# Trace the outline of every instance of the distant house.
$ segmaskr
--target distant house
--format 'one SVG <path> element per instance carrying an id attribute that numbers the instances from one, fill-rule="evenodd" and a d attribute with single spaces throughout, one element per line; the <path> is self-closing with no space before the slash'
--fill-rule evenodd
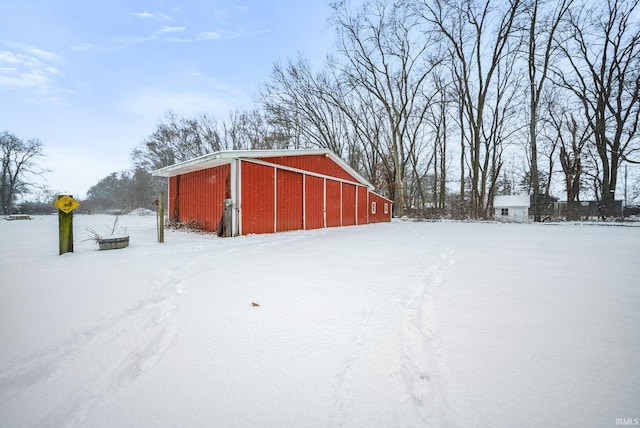
<path id="1" fill-rule="evenodd" d="M 529 219 L 528 212 L 530 204 L 530 197 L 527 195 L 509 195 L 505 196 L 496 196 L 494 200 L 494 216 L 496 220 L 523 223 L 528 223 Z"/>

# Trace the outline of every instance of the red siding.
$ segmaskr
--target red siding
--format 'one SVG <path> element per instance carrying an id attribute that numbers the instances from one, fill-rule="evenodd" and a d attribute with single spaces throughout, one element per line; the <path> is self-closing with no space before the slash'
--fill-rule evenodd
<path id="1" fill-rule="evenodd" d="M 298 169 L 338 178 L 355 182 L 360 182 L 356 178 L 352 176 L 339 165 L 330 158 L 323 155 L 306 155 L 304 156 L 288 156 L 261 158 L 260 160 L 271 163 L 290 167 Z"/>
<path id="2" fill-rule="evenodd" d="M 238 189 L 242 234 L 265 233 L 303 229 L 311 229 L 391 221 L 392 202 L 370 191 L 366 187 L 342 182 L 338 180 L 358 181 L 329 158 L 321 155 L 263 158 L 267 162 L 336 178 L 323 178 L 258 164 L 248 161 L 240 161 L 240 189 Z M 169 179 L 169 201 L 168 214 L 182 222 L 195 222 L 206 230 L 215 231 L 222 216 L 224 200 L 230 194 L 231 168 L 229 164 L 184 174 Z M 376 212 L 372 213 L 372 203 L 376 203 Z"/>
<path id="3" fill-rule="evenodd" d="M 367 197 L 368 189 L 362 186 L 358 186 L 357 191 L 357 224 L 361 225 L 363 224 L 367 224 L 367 209 L 368 211 Z"/>
<path id="4" fill-rule="evenodd" d="M 342 226 L 355 225 L 356 223 L 356 186 L 350 184 L 342 183 Z"/>
<path id="5" fill-rule="evenodd" d="M 319 177 L 309 176 L 305 176 L 305 215 L 306 229 L 324 228 L 324 179 Z"/>
<path id="6" fill-rule="evenodd" d="M 341 226 L 341 205 L 340 201 L 341 195 L 341 182 L 327 179 L 326 182 L 326 227 L 332 227 Z"/>
<path id="7" fill-rule="evenodd" d="M 369 223 L 386 222 L 390 222 L 391 220 L 392 206 L 391 202 L 381 196 L 376 194 L 372 192 L 369 192 Z M 372 206 L 374 202 L 376 205 L 376 211 L 374 214 L 372 211 Z M 385 215 L 385 203 L 387 207 L 387 212 Z"/>
<path id="8" fill-rule="evenodd" d="M 277 232 L 281 231 L 298 230 L 303 228 L 303 201 L 302 174 L 278 169 L 276 174 L 277 178 L 277 202 L 276 206 L 277 216 Z"/>
<path id="9" fill-rule="evenodd" d="M 173 217 L 178 216 L 177 220 L 184 223 L 193 222 L 205 230 L 216 231 L 221 218 L 230 174 L 230 165 L 223 165 L 216 167 L 192 172 L 176 177 L 172 177 L 170 181 L 170 201 L 169 214 Z"/>
<path id="10" fill-rule="evenodd" d="M 242 220 L 242 234 L 261 233 L 269 233 L 274 232 L 274 168 L 260 165 L 249 162 L 242 162 L 241 168 Z"/>

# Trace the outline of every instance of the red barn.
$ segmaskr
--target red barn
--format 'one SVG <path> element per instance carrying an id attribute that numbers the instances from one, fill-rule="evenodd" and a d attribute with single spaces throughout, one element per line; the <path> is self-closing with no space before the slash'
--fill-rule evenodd
<path id="1" fill-rule="evenodd" d="M 194 222 L 207 231 L 216 231 L 223 215 L 225 199 L 232 201 L 231 228 L 233 236 L 257 233 L 268 233 L 295 230 L 303 230 L 391 221 L 392 201 L 374 192 L 372 185 L 339 157 L 327 149 L 312 150 L 254 150 L 218 152 L 169 166 L 153 172 L 154 176 L 169 177 L 169 198 L 168 215 L 180 222 Z"/>

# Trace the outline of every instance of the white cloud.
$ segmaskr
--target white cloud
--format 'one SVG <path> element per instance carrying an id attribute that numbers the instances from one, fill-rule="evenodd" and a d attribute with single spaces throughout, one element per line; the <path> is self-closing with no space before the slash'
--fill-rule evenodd
<path id="1" fill-rule="evenodd" d="M 179 27 L 176 26 L 172 27 L 164 27 L 157 31 L 157 33 L 171 33 L 184 32 L 186 29 L 187 28 L 183 26 Z"/>
<path id="2" fill-rule="evenodd" d="M 153 13 L 144 11 L 142 12 L 137 12 L 130 14 L 137 17 L 138 17 L 142 19 L 149 19 L 162 20 L 171 21 L 172 19 L 168 15 L 161 13 Z"/>
<path id="3" fill-rule="evenodd" d="M 62 61 L 61 57 L 55 54 L 32 47 L 26 47 L 19 50 L 23 52 L 0 51 L 0 86 L 12 88 L 24 89 L 28 88 L 51 89 L 54 79 L 63 73 L 52 63 L 58 63 Z"/>
<path id="4" fill-rule="evenodd" d="M 187 27 L 183 25 L 177 26 L 166 25 L 145 36 L 126 36 L 115 39 L 116 43 L 129 44 L 137 44 L 161 40 L 161 41 L 177 43 L 191 43 L 203 41 L 211 41 L 227 39 L 236 39 L 249 37 L 255 34 L 260 34 L 264 31 L 260 31 L 256 33 L 247 31 L 241 28 L 235 29 L 217 29 L 209 31 L 202 31 L 195 33 L 187 31 Z M 143 11 L 130 14 L 144 20 L 157 21 L 164 21 L 175 22 L 173 15 L 183 13 L 178 7 L 171 10 L 171 15 L 155 12 Z M 234 13 L 245 13 L 247 9 L 245 6 L 237 6 Z M 90 46 L 77 45 L 76 50 L 82 50 L 89 49 Z M 216 11 L 220 14 L 225 15 L 225 11 Z"/>
<path id="5" fill-rule="evenodd" d="M 160 40 L 165 42 L 190 43 L 205 41 L 226 40 L 244 38 L 252 36 L 253 34 L 242 29 L 232 30 L 227 30 L 207 31 L 194 34 L 189 34 L 186 27 L 182 26 L 167 26 L 159 29 L 147 36 L 123 37 L 115 39 L 116 43 L 129 44 L 137 44 Z M 79 46 L 76 50 L 82 50 L 83 46 Z M 255 34 L 260 34 L 265 33 L 265 31 L 261 31 Z M 177 38 L 177 34 L 183 35 Z"/>
<path id="6" fill-rule="evenodd" d="M 211 31 L 209 32 L 203 32 L 199 33 L 199 38 L 205 40 L 217 40 L 221 38 L 222 37 L 219 32 Z"/>
<path id="7" fill-rule="evenodd" d="M 201 32 L 194 36 L 187 35 L 183 37 L 168 37 L 162 40 L 169 42 L 194 43 L 195 42 L 205 41 L 226 40 L 237 39 L 251 36 L 251 33 L 241 30 L 220 30 L 218 31 L 211 31 Z"/>
<path id="8" fill-rule="evenodd" d="M 250 37 L 254 34 L 243 29 L 229 30 L 222 30 L 208 31 L 199 33 L 197 39 L 193 41 L 206 40 L 234 39 Z M 256 33 L 261 35 L 265 31 L 260 31 Z"/>
<path id="9" fill-rule="evenodd" d="M 132 13 L 133 16 L 136 16 L 144 19 L 147 18 L 153 18 L 155 15 L 151 13 L 145 12 L 140 12 L 136 13 Z"/>
<path id="10" fill-rule="evenodd" d="M 46 61 L 57 62 L 61 62 L 62 58 L 57 54 L 33 47 L 25 47 L 25 51 L 34 56 L 42 59 Z"/>

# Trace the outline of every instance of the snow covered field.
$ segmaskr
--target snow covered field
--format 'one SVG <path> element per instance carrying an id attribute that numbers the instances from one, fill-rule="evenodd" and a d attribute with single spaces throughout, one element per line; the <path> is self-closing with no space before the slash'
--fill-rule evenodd
<path id="1" fill-rule="evenodd" d="M 165 245 L 155 243 L 155 217 L 123 216 L 119 224 L 127 227 L 132 244 L 123 250 L 97 251 L 95 243 L 86 241 L 86 226 L 105 233 L 111 217 L 75 216 L 75 253 L 57 256 L 57 216 L 37 217 L 31 221 L 0 221 L 0 427 L 243 427 L 616 426 L 616 418 L 640 418 L 640 227 L 573 225 L 407 222 L 224 239 L 182 232 L 167 232 Z"/>

